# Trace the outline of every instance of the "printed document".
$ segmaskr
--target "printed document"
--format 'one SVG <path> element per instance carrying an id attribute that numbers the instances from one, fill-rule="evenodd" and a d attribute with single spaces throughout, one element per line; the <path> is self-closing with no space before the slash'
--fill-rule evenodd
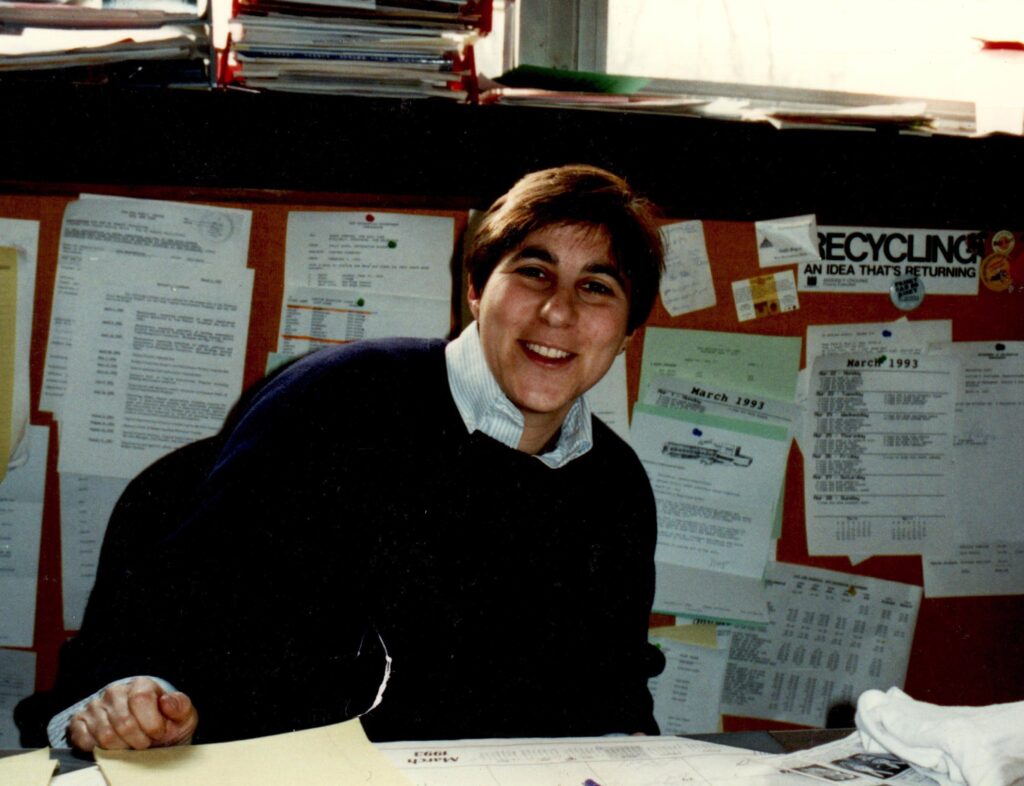
<path id="1" fill-rule="evenodd" d="M 218 266 L 199 273 L 193 269 L 139 261 L 93 263 L 91 276 L 80 281 L 75 350 L 69 356 L 69 392 L 77 405 L 65 411 L 60 430 L 60 471 L 130 478 L 161 456 L 184 444 L 216 433 L 241 390 L 253 279 L 252 269 Z"/>
<path id="2" fill-rule="evenodd" d="M 73 473 L 60 473 L 61 555 L 63 614 L 63 625 L 66 630 L 80 629 L 87 601 L 95 580 L 99 556 L 108 521 L 117 501 L 129 483 L 129 478 Z"/>
<path id="3" fill-rule="evenodd" d="M 1024 507 L 1024 485 L 1012 479 L 1021 459 L 1021 446 L 1024 442 L 1024 342 L 953 342 L 933 348 L 938 352 L 960 360 L 953 454 L 957 544 L 944 553 L 930 552 L 924 558 L 925 593 L 929 597 L 980 595 L 1024 594 L 1024 533 L 1020 526 L 1020 512 Z"/>
<path id="4" fill-rule="evenodd" d="M 663 225 L 660 230 L 665 249 L 665 269 L 660 286 L 661 303 L 672 317 L 714 306 L 717 301 L 704 235 L 702 222 L 698 220 Z"/>
<path id="5" fill-rule="evenodd" d="M 341 344 L 362 339 L 395 336 L 426 338 L 445 338 L 449 332 L 451 321 L 451 304 L 448 298 L 395 295 L 376 291 L 364 292 L 329 288 L 292 285 L 286 282 L 278 341 L 278 351 L 294 357 L 320 347 Z"/>
<path id="6" fill-rule="evenodd" d="M 802 342 L 799 337 L 783 337 L 671 328 L 648 327 L 645 331 L 639 393 L 638 398 L 642 400 L 651 378 L 655 376 L 679 376 L 698 382 L 712 382 L 738 391 L 781 401 L 794 401 Z"/>
<path id="7" fill-rule="evenodd" d="M 647 682 L 654 701 L 654 714 L 662 735 L 677 734 L 713 733 L 721 730 L 720 702 L 731 638 L 731 630 L 708 624 L 691 624 L 651 629 L 649 640 L 659 648 L 666 659 L 665 671 Z"/>
<path id="8" fill-rule="evenodd" d="M 1024 595 L 1024 542 L 1018 540 L 1014 542 L 994 542 L 955 545 L 948 553 L 940 555 L 928 555 L 923 557 L 924 594 L 928 598 L 971 596 Z"/>
<path id="9" fill-rule="evenodd" d="M 454 245 L 454 219 L 450 217 L 414 214 L 359 211 L 291 211 L 288 216 L 285 279 L 289 284 L 442 299 L 451 302 L 451 262 Z"/>
<path id="10" fill-rule="evenodd" d="M 12 749 L 20 747 L 19 733 L 13 721 L 13 708 L 22 699 L 33 693 L 35 689 L 36 665 L 36 652 L 0 648 L 0 749 Z M 7 781 L 4 777 L 0 777 L 1 783 L 23 783 L 23 781 Z"/>
<path id="11" fill-rule="evenodd" d="M 903 685 L 921 597 L 920 587 L 804 566 L 772 562 L 766 572 L 770 622 L 766 629 L 737 628 L 733 633 L 722 699 L 722 713 L 824 727 L 829 710 L 837 705 L 853 704 L 864 689 Z"/>
<path id="12" fill-rule="evenodd" d="M 69 380 L 69 356 L 80 334 L 76 314 L 81 285 L 98 274 L 94 269 L 97 264 L 118 260 L 128 264 L 160 259 L 169 270 L 202 265 L 243 269 L 247 261 L 251 216 L 251 211 L 183 203 L 83 195 L 80 199 L 69 204 L 64 213 L 40 408 L 59 416 Z"/>
<path id="13" fill-rule="evenodd" d="M 597 786 L 660 786 L 677 783 L 710 786 L 728 781 L 764 754 L 702 741 L 668 737 L 611 736 L 605 737 L 526 739 L 493 739 L 380 743 L 375 746 L 416 786 Z M 778 783 L 806 784 L 806 779 L 794 777 L 790 780 L 771 781 L 771 785 Z M 771 786 L 759 781 L 759 786 Z"/>
<path id="14" fill-rule="evenodd" d="M 28 433 L 27 461 L 20 466 L 10 470 L 0 484 L 0 596 L 3 600 L 0 616 L 0 646 L 33 647 L 39 559 L 49 435 L 49 426 L 30 426 Z"/>
<path id="15" fill-rule="evenodd" d="M 619 436 L 629 442 L 628 396 L 625 354 L 619 354 L 601 380 L 585 393 L 593 414 L 597 416 Z"/>
<path id="16" fill-rule="evenodd" d="M 724 387 L 680 378 L 654 377 L 647 388 L 645 398 L 634 410 L 630 441 L 648 472 L 657 505 L 658 523 L 656 611 L 678 615 L 758 622 L 766 619 L 761 580 L 770 549 L 776 512 L 789 452 L 790 431 L 796 411 L 795 405 L 735 392 Z"/>
<path id="17" fill-rule="evenodd" d="M 870 355 L 824 355 L 812 360 L 804 453 L 804 479 L 808 544 L 810 554 L 915 554 L 947 551 L 954 539 L 952 451 L 953 421 L 957 364 L 954 359 L 934 356 Z"/>

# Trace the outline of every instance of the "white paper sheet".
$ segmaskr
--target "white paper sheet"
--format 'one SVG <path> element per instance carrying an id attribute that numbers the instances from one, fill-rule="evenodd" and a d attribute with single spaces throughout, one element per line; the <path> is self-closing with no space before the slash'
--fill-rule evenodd
<path id="1" fill-rule="evenodd" d="M 650 641 L 658 646 L 666 659 L 666 667 L 662 674 L 649 680 L 648 687 L 654 700 L 654 713 L 662 735 L 710 733 L 720 730 L 720 701 L 731 638 L 731 631 L 720 630 L 717 639 L 717 646 L 709 647 L 674 639 L 664 635 L 652 635 Z"/>
<path id="2" fill-rule="evenodd" d="M 809 365 L 814 358 L 823 355 L 848 354 L 864 354 L 878 356 L 883 354 L 918 355 L 924 354 L 932 343 L 952 341 L 952 320 L 921 320 L 911 321 L 904 318 L 893 322 L 819 325 L 808 325 L 806 337 L 806 355 Z"/>
<path id="3" fill-rule="evenodd" d="M 35 652 L 4 649 L 0 648 L 0 748 L 11 749 L 20 748 L 19 734 L 13 720 L 13 710 L 18 701 L 34 692 L 35 688 L 36 656 Z"/>
<path id="4" fill-rule="evenodd" d="M 947 551 L 953 540 L 952 461 L 956 361 L 930 355 L 920 357 L 827 355 L 812 360 L 804 453 L 804 476 L 808 548 L 810 554 L 914 554 Z"/>
<path id="5" fill-rule="evenodd" d="M 59 416 L 69 380 L 68 359 L 79 333 L 76 321 L 77 301 L 82 283 L 93 276 L 93 266 L 98 262 L 114 260 L 129 262 L 160 259 L 171 269 L 199 264 L 243 268 L 247 259 L 251 218 L 251 211 L 173 202 L 85 195 L 67 206 L 64 216 L 40 408 Z"/>
<path id="6" fill-rule="evenodd" d="M 131 480 L 125 478 L 60 473 L 61 552 L 62 574 L 63 622 L 65 630 L 79 630 L 89 594 L 94 583 L 101 546 L 110 515 L 118 499 Z"/>
<path id="7" fill-rule="evenodd" d="M 319 347 L 345 343 L 361 339 L 395 336 L 427 338 L 444 338 L 449 332 L 451 320 L 449 299 L 393 295 L 385 293 L 290 285 L 286 284 L 278 340 L 278 352 L 292 356 L 299 355 Z"/>
<path id="8" fill-rule="evenodd" d="M 943 345 L 935 352 L 957 359 L 961 372 L 958 379 L 953 456 L 955 470 L 957 525 L 957 541 L 964 543 L 1003 541 L 1024 541 L 1024 529 L 1021 525 L 1021 512 L 1024 508 L 1024 483 L 1020 482 L 1019 470 L 1024 452 L 1024 341 L 958 342 Z"/>
<path id="9" fill-rule="evenodd" d="M 659 538 L 655 556 L 659 567 L 655 603 L 656 610 L 677 615 L 758 621 L 765 619 L 762 611 L 750 618 L 748 609 L 728 604 L 748 594 L 742 590 L 720 593 L 722 588 L 702 575 L 698 581 L 688 580 L 677 570 L 662 570 L 668 564 L 704 573 L 714 571 L 744 578 L 748 592 L 757 590 L 769 553 L 777 504 L 784 477 L 789 448 L 789 431 L 796 407 L 739 393 L 726 388 L 677 378 L 655 377 L 647 388 L 645 401 L 635 407 L 630 439 L 648 473 L 658 508 Z M 686 581 L 686 595 L 673 585 L 678 580 Z"/>
<path id="10" fill-rule="evenodd" d="M 69 358 L 69 392 L 77 406 L 65 410 L 60 431 L 61 445 L 59 471 L 130 478 L 173 449 L 216 432 L 241 391 L 254 271 L 248 269 L 212 268 L 202 274 L 154 263 L 93 263 L 94 275 L 80 282 L 76 345 Z"/>
<path id="11" fill-rule="evenodd" d="M 684 738 L 623 736 L 619 737 L 398 742 L 380 743 L 375 746 L 416 786 L 623 786 L 664 786 L 668 784 L 692 784 L 702 786 L 724 782 L 764 754 Z M 757 786 L 806 783 L 805 778 L 779 776 L 779 780 L 757 781 Z"/>
<path id="12" fill-rule="evenodd" d="M 649 327 L 645 330 L 639 394 L 641 400 L 651 378 L 657 376 L 683 377 L 697 381 L 720 384 L 736 390 L 779 400 L 790 401 L 794 399 L 800 359 L 801 338 L 700 330 Z"/>
<path id="13" fill-rule="evenodd" d="M 30 412 L 30 395 L 29 362 L 34 304 L 38 246 L 39 221 L 0 218 L 0 247 L 14 247 L 17 251 L 17 268 L 14 371 L 11 413 L 10 464 L 16 465 L 26 460 L 27 435 Z M 1 462 L 9 457 L 0 457 Z"/>
<path id="14" fill-rule="evenodd" d="M 717 302 L 705 240 L 702 221 L 688 221 L 664 225 L 660 229 L 665 249 L 665 269 L 660 286 L 661 303 L 672 317 L 714 306 Z"/>
<path id="15" fill-rule="evenodd" d="M 0 484 L 0 597 L 2 601 L 2 613 L 0 617 L 0 646 L 31 647 L 33 642 L 38 576 L 38 568 L 49 435 L 49 427 L 30 425 L 28 433 L 27 461 L 20 466 L 9 470 L 4 480 Z"/>
<path id="16" fill-rule="evenodd" d="M 325 287 L 446 299 L 451 299 L 451 279 L 450 268 L 454 245 L 454 220 L 450 217 L 379 212 L 347 211 L 291 211 L 288 217 L 285 278 L 288 283 L 313 287 Z"/>
<path id="17" fill-rule="evenodd" d="M 992 542 L 957 545 L 946 554 L 923 557 L 924 593 L 928 598 L 971 596 L 1024 595 L 1024 541 L 1012 542 Z"/>
<path id="18" fill-rule="evenodd" d="M 593 412 L 624 440 L 629 441 L 628 399 L 625 354 L 619 354 L 615 359 L 603 378 L 586 393 L 587 400 Z"/>
<path id="19" fill-rule="evenodd" d="M 722 700 L 723 713 L 823 727 L 830 707 L 838 703 L 853 703 L 864 689 L 903 685 L 921 596 L 920 587 L 785 563 L 770 563 L 766 572 L 771 624 L 764 630 L 734 629 Z"/>
<path id="20" fill-rule="evenodd" d="M 1016 480 L 1024 441 L 1024 342 L 1011 342 L 957 342 L 933 348 L 938 352 L 959 358 L 962 372 L 958 385 L 953 453 L 956 514 L 956 539 L 960 542 L 944 553 L 930 553 L 924 557 L 925 594 L 929 597 L 1024 594 L 1024 532 L 1019 521 L 1024 505 L 1024 485 Z"/>
<path id="21" fill-rule="evenodd" d="M 763 268 L 784 265 L 820 261 L 815 214 L 757 221 L 754 225 L 758 252 L 759 265 Z"/>

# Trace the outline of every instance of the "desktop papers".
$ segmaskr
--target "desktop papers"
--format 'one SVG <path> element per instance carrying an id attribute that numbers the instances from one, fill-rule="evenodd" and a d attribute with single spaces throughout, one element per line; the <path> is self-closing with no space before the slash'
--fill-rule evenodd
<path id="1" fill-rule="evenodd" d="M 203 784 L 217 784 L 221 786 L 280 786 L 284 784 L 301 784 L 305 786 L 333 786 L 358 783 L 376 786 L 410 786 L 410 782 L 367 740 L 359 721 L 355 719 L 347 722 L 289 733 L 232 742 L 159 748 L 142 751 L 111 751 L 96 749 L 96 758 L 110 786 L 189 786 Z"/>
<path id="2" fill-rule="evenodd" d="M 120 260 L 126 263 L 160 260 L 170 269 L 183 268 L 195 271 L 194 264 L 243 269 L 247 260 L 251 211 L 180 203 L 84 195 L 67 206 L 64 216 L 40 408 L 59 416 L 69 380 L 68 358 L 80 335 L 77 304 L 83 282 L 94 276 L 93 266 L 102 261 Z"/>
<path id="3" fill-rule="evenodd" d="M 914 356 L 827 355 L 814 358 L 811 365 L 807 433 L 804 442 L 804 480 L 809 551 L 813 554 L 917 554 L 948 550 L 953 541 L 952 454 L 953 417 L 957 364 L 954 359 L 930 355 Z"/>
<path id="4" fill-rule="evenodd" d="M 649 382 L 643 401 L 634 408 L 631 441 L 649 476 L 657 505 L 658 522 L 656 611 L 685 616 L 759 622 L 767 621 L 761 577 L 768 557 L 789 450 L 790 431 L 796 412 L 795 405 L 738 393 L 723 386 L 670 377 L 655 377 Z"/>
<path id="5" fill-rule="evenodd" d="M 765 758 L 763 754 L 701 741 L 667 737 L 612 736 L 608 737 L 526 739 L 494 739 L 382 743 L 375 746 L 416 786 L 594 786 L 661 786 L 665 784 L 693 784 L 697 786 L 743 782 L 730 780 L 755 761 Z M 760 786 L 781 783 L 807 783 L 804 778 L 793 777 L 790 781 L 755 781 Z"/>
<path id="6" fill-rule="evenodd" d="M 672 317 L 714 306 L 716 298 L 707 250 L 701 221 L 689 221 L 663 225 L 660 230 L 665 249 L 665 269 L 660 286 L 660 297 L 666 310 Z"/>
<path id="7" fill-rule="evenodd" d="M 903 685 L 921 597 L 921 587 L 797 565 L 770 562 L 766 573 L 771 622 L 765 630 L 735 629 L 733 633 L 722 699 L 723 713 L 824 727 L 829 710 L 837 705 L 853 704 L 864 689 Z"/>
<path id="8" fill-rule="evenodd" d="M 868 784 L 878 785 L 880 781 L 908 786 L 953 786 L 953 782 L 937 772 L 929 771 L 933 778 L 891 753 L 868 752 L 863 748 L 858 731 L 834 742 L 808 749 L 771 757 L 770 764 L 779 770 L 810 778 L 822 783 L 841 783 L 853 786 Z"/>
<path id="9" fill-rule="evenodd" d="M 93 262 L 92 275 L 79 282 L 76 344 L 68 356 L 69 381 L 66 389 L 77 405 L 63 413 L 59 471 L 129 478 L 173 449 L 216 432 L 240 392 L 253 280 L 252 269 L 217 266 L 201 271 L 156 262 Z"/>
<path id="10" fill-rule="evenodd" d="M 49 759 L 49 749 L 40 749 L 33 751 L 0 758 L 0 781 L 21 786 L 46 786 L 50 783 L 52 774 L 57 767 L 58 761 Z"/>
<path id="11" fill-rule="evenodd" d="M 17 468 L 11 469 L 0 484 L 0 595 L 3 605 L 3 612 L 0 616 L 0 646 L 32 647 L 34 640 L 38 568 L 49 435 L 49 427 L 30 426 L 26 462 Z"/>

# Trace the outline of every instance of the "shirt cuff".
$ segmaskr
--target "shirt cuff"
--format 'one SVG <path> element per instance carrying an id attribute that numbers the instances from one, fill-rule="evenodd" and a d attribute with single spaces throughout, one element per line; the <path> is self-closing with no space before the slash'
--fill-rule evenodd
<path id="1" fill-rule="evenodd" d="M 107 689 L 115 685 L 126 684 L 140 677 L 132 676 L 113 681 L 103 688 L 70 706 L 52 717 L 47 726 L 47 734 L 50 746 L 55 748 L 68 747 L 69 743 L 66 734 L 69 722 L 75 715 L 85 709 L 88 704 L 93 700 L 100 697 Z M 160 678 L 142 674 L 155 682 L 166 692 L 172 692 L 176 690 L 172 684 Z"/>

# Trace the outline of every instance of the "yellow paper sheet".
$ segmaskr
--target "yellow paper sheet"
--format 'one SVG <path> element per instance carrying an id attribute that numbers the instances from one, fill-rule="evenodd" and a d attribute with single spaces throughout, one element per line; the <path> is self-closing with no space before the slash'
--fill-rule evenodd
<path id="1" fill-rule="evenodd" d="M 25 753 L 8 756 L 0 757 L 0 784 L 18 784 L 18 786 L 48 786 L 52 775 L 57 765 L 57 761 L 49 759 L 49 749 L 44 748 Z"/>
<path id="2" fill-rule="evenodd" d="M 358 719 L 338 724 L 295 732 L 234 742 L 161 748 L 144 751 L 95 751 L 96 758 L 110 786 L 299 786 L 337 786 L 341 784 L 369 784 L 373 786 L 411 786 L 410 782 L 367 740 Z"/>
<path id="3" fill-rule="evenodd" d="M 5 477 L 8 460 L 11 452 L 12 434 L 12 408 L 14 385 L 14 369 L 16 345 L 17 270 L 17 250 L 12 247 L 0 247 L 0 482 Z"/>
<path id="4" fill-rule="evenodd" d="M 649 636 L 653 638 L 661 637 L 671 639 L 682 643 L 714 649 L 718 648 L 717 633 L 717 624 L 683 624 L 678 625 L 654 627 L 649 629 Z"/>

